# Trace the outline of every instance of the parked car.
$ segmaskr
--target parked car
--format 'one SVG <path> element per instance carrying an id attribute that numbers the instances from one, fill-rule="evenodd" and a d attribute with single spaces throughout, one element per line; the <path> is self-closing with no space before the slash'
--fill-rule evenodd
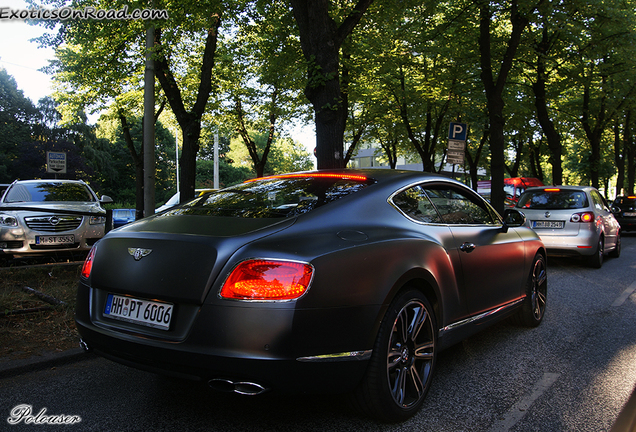
<path id="1" fill-rule="evenodd" d="M 11 184 L 0 184 L 0 199 L 1 199 L 3 195 L 6 190 L 10 185 Z"/>
<path id="2" fill-rule="evenodd" d="M 530 188 L 521 196 L 516 208 L 525 213 L 527 226 L 535 230 L 545 244 L 549 254 L 560 256 L 580 256 L 587 260 L 591 266 L 598 268 L 602 266 L 605 254 L 615 257 L 619 257 L 621 250 L 621 229 L 605 200 L 596 188 L 584 186 L 551 186 Z"/>
<path id="3" fill-rule="evenodd" d="M 519 177 L 515 177 L 511 178 L 504 178 L 504 191 L 506 195 L 504 201 L 504 206 L 507 208 L 515 207 L 522 193 L 529 187 L 544 186 L 543 182 L 537 178 Z M 482 181 L 478 181 L 478 193 L 488 200 L 490 200 L 491 194 L 491 180 L 484 180 Z"/>
<path id="4" fill-rule="evenodd" d="M 117 228 L 131 222 L 135 221 L 136 215 L 136 209 L 113 209 L 112 214 L 113 228 Z"/>
<path id="5" fill-rule="evenodd" d="M 631 231 L 636 230 L 636 196 L 619 196 L 614 200 L 612 208 L 615 217 L 620 225 L 622 231 Z"/>
<path id="6" fill-rule="evenodd" d="M 461 183 L 441 176 L 412 171 L 378 170 L 338 170 L 298 173 L 262 178 L 207 194 L 189 202 L 108 233 L 90 252 L 81 272 L 77 298 L 76 321 L 84 348 L 113 360 L 143 369 L 202 380 L 215 389 L 253 395 L 267 391 L 292 392 L 349 392 L 364 412 L 385 421 L 401 421 L 418 411 L 430 387 L 439 351 L 506 317 L 514 316 L 521 325 L 539 326 L 546 308 L 547 285 L 545 249 L 537 234 L 523 225 L 523 215 L 513 210 L 507 223 L 484 199 Z"/>
<path id="7" fill-rule="evenodd" d="M 180 192 L 177 192 L 164 204 L 156 209 L 154 213 L 159 213 L 163 211 L 173 207 L 180 204 Z M 210 192 L 216 189 L 195 189 L 195 197 L 201 196 L 205 193 Z"/>
<path id="8" fill-rule="evenodd" d="M 27 180 L 23 181 L 14 181 L 8 188 L 0 201 L 0 258 L 44 255 L 61 252 L 89 251 L 92 245 L 104 236 L 105 222 L 105 211 L 100 204 L 100 200 L 89 186 L 84 181 L 64 180 Z M 109 197 L 103 196 L 101 202 L 113 202 Z"/>

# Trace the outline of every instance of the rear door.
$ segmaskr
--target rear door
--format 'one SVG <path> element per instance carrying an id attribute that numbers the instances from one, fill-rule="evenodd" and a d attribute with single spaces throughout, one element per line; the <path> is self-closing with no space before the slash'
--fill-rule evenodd
<path id="1" fill-rule="evenodd" d="M 597 190 L 592 190 L 590 194 L 592 198 L 593 204 L 597 217 L 601 218 L 605 235 L 605 250 L 610 249 L 615 247 L 619 230 L 619 225 L 606 202 Z"/>

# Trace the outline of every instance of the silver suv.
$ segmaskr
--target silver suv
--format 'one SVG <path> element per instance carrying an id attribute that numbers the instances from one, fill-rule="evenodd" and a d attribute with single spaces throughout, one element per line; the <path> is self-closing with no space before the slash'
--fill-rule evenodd
<path id="1" fill-rule="evenodd" d="M 526 225 L 537 233 L 546 247 L 549 255 L 562 256 L 580 256 L 586 259 L 591 266 L 598 268 L 602 266 L 605 253 L 615 257 L 619 257 L 621 249 L 620 227 L 605 200 L 596 188 L 585 186 L 549 186 L 529 188 L 520 198 L 515 208 L 526 216 Z"/>
<path id="2" fill-rule="evenodd" d="M 106 213 L 100 203 L 113 202 L 109 196 L 103 196 L 101 201 L 85 182 L 72 180 L 27 180 L 13 182 L 5 192 L 0 200 L 0 258 L 46 255 L 63 252 L 88 251 L 94 243 L 104 236 L 105 230 Z"/>

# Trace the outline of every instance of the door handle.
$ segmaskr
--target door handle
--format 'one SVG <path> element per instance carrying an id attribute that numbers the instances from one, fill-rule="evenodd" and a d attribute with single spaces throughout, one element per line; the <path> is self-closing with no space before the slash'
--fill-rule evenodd
<path id="1" fill-rule="evenodd" d="M 476 246 L 474 243 L 466 242 L 460 246 L 460 250 L 463 252 L 469 253 L 473 251 L 476 247 Z"/>

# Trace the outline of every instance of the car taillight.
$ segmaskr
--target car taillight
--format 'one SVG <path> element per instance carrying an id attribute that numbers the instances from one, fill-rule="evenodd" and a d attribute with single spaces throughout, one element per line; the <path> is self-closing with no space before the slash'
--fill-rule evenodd
<path id="1" fill-rule="evenodd" d="M 313 268 L 310 264 L 290 261 L 262 260 L 248 260 L 239 264 L 232 272 L 225 282 L 220 292 L 221 298 L 252 300 L 289 300 L 298 298 L 306 292 L 312 279 Z"/>
<path id="2" fill-rule="evenodd" d="M 91 273 L 92 269 L 93 261 L 95 253 L 95 246 L 93 246 L 90 251 L 86 258 L 82 268 L 80 276 L 83 278 L 88 279 Z"/>
<path id="3" fill-rule="evenodd" d="M 587 223 L 593 222 L 595 219 L 594 213 L 590 212 L 582 212 L 580 213 L 576 213 L 571 216 L 570 222 L 574 222 Z"/>

